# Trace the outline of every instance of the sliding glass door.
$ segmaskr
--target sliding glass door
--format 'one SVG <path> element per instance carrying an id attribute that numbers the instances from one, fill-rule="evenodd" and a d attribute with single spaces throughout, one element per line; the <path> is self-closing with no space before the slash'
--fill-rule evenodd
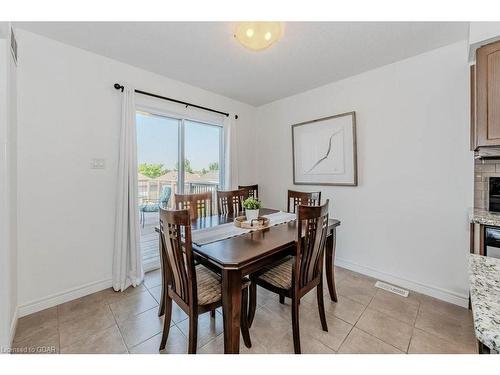
<path id="1" fill-rule="evenodd" d="M 137 142 L 138 176 L 138 200 L 140 217 L 141 237 L 141 249 L 143 256 L 144 267 L 146 271 L 159 267 L 158 235 L 154 232 L 159 220 L 159 207 L 174 208 L 174 193 L 190 194 L 204 192 L 212 192 L 215 199 L 215 192 L 222 187 L 222 182 L 224 178 L 224 162 L 223 129 L 221 125 L 206 123 L 162 114 L 158 112 L 141 110 L 136 112 Z"/>
<path id="2" fill-rule="evenodd" d="M 223 178 L 222 168 L 223 162 L 223 131 L 221 127 L 193 121 L 184 121 L 184 152 L 185 156 L 184 181 L 184 191 L 189 194 L 207 192 L 212 192 L 213 197 L 212 201 L 214 205 L 213 212 L 215 209 L 215 195 L 217 190 L 220 189 Z"/>
<path id="3" fill-rule="evenodd" d="M 140 241 L 144 267 L 146 271 L 159 267 L 158 234 L 154 232 L 159 220 L 159 207 L 172 207 L 173 195 L 178 189 L 176 168 L 179 158 L 179 150 L 180 120 L 145 112 L 137 111 L 136 116 L 137 140 L 138 177 L 138 200 L 140 219 L 141 236 Z"/>

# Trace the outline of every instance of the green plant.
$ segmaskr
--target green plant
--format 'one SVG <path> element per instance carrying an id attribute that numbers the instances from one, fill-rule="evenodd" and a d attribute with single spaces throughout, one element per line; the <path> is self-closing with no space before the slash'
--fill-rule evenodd
<path id="1" fill-rule="evenodd" d="M 250 197 L 243 201 L 243 207 L 250 210 L 259 209 L 263 206 L 262 205 L 261 201 L 253 197 Z"/>
<path id="2" fill-rule="evenodd" d="M 168 172 L 168 169 L 165 169 L 163 164 L 155 164 L 144 163 L 140 164 L 138 169 L 140 173 L 148 177 L 152 178 L 156 178 Z"/>
<path id="3" fill-rule="evenodd" d="M 218 162 L 211 162 L 213 163 L 209 163 L 208 167 L 210 171 L 217 171 L 219 170 L 219 166 Z"/>
<path id="4" fill-rule="evenodd" d="M 190 173 L 194 173 L 193 169 L 192 168 L 189 160 L 187 159 L 185 159 L 184 162 L 184 168 L 185 172 Z M 176 170 L 178 171 L 179 169 L 179 162 L 176 162 L 175 169 Z"/>

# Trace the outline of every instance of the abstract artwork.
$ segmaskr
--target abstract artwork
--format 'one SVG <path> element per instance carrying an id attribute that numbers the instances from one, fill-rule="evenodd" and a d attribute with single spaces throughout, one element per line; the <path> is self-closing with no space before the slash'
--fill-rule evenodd
<path id="1" fill-rule="evenodd" d="M 293 178 L 296 185 L 342 185 L 357 186 L 356 133 L 356 126 L 355 111 L 292 125 Z"/>

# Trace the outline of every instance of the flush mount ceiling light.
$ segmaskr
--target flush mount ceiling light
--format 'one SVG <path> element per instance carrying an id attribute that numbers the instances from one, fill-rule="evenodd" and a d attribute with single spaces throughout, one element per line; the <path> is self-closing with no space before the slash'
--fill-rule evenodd
<path id="1" fill-rule="evenodd" d="M 267 48 L 277 41 L 283 35 L 283 24 L 280 22 L 241 22 L 236 25 L 234 37 L 244 46 L 252 50 L 262 50 Z"/>

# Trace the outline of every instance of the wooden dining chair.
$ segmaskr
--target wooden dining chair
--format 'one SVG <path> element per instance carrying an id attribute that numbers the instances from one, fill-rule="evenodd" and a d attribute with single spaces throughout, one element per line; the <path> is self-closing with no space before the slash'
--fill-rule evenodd
<path id="1" fill-rule="evenodd" d="M 164 350 L 168 338 L 171 321 L 173 300 L 188 316 L 189 322 L 188 354 L 196 354 L 197 346 L 197 333 L 198 315 L 214 310 L 222 305 L 222 285 L 220 276 L 200 264 L 195 266 L 192 250 L 191 223 L 189 210 L 168 210 L 160 209 L 160 234 L 162 242 L 163 259 L 166 259 L 166 267 L 162 267 L 162 276 L 166 286 L 164 294 L 165 312 L 162 340 L 160 346 L 160 350 Z M 248 279 L 242 281 L 242 298 L 240 320 L 241 330 L 245 345 L 250 348 L 251 344 L 248 326 L 247 312 L 248 308 L 248 290 L 250 283 Z"/>
<path id="2" fill-rule="evenodd" d="M 205 192 L 207 193 L 189 194 L 175 194 L 175 208 L 179 210 L 184 209 L 188 209 L 190 212 L 190 219 L 196 219 L 200 217 L 206 217 L 212 215 L 213 198 L 211 192 Z M 164 286 L 162 285 L 162 295 L 159 306 L 158 316 L 163 316 L 165 308 L 163 296 L 163 290 Z M 215 317 L 215 309 L 211 313 L 211 317 Z"/>
<path id="3" fill-rule="evenodd" d="M 323 294 L 323 274 L 324 253 L 328 229 L 328 199 L 323 206 L 308 206 L 298 205 L 297 236 L 294 256 L 289 257 L 277 265 L 267 267 L 251 276 L 250 297 L 249 327 L 252 322 L 256 307 L 257 291 L 257 285 L 277 294 L 291 298 L 292 321 L 294 349 L 296 354 L 301 354 L 299 324 L 299 307 L 300 299 L 314 288 L 316 288 L 318 308 L 322 329 L 328 331 L 324 307 Z"/>
<path id="4" fill-rule="evenodd" d="M 258 191 L 258 184 L 254 184 L 256 185 L 239 185 L 238 188 L 240 189 L 244 189 L 248 190 L 248 196 L 251 197 L 258 199 L 259 196 Z"/>
<path id="5" fill-rule="evenodd" d="M 211 192 L 204 192 L 206 193 L 190 194 L 175 194 L 175 205 L 176 209 L 180 210 L 185 209 L 189 210 L 191 219 L 196 219 L 202 217 L 212 216 L 212 204 L 213 198 Z"/>
<path id="6" fill-rule="evenodd" d="M 218 214 L 223 215 L 234 216 L 243 211 L 243 206 L 242 204 L 245 199 L 248 198 L 249 194 L 248 190 L 244 189 L 238 189 L 240 190 L 226 191 L 217 191 L 217 196 Z"/>
<path id="7" fill-rule="evenodd" d="M 297 207 L 299 205 L 319 206 L 321 203 L 321 192 L 302 192 L 298 191 L 288 190 L 287 212 L 296 213 Z"/>

